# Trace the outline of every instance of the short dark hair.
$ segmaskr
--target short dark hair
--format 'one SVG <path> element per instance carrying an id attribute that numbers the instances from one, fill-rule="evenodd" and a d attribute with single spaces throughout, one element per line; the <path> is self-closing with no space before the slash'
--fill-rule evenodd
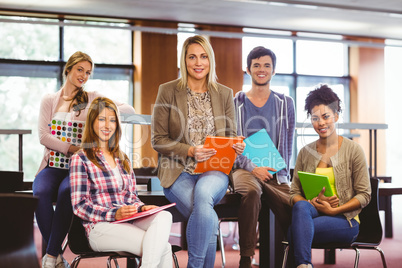
<path id="1" fill-rule="evenodd" d="M 335 92 L 326 84 L 321 84 L 317 86 L 316 85 L 315 89 L 309 92 L 305 101 L 305 110 L 307 111 L 307 115 L 311 115 L 312 110 L 314 106 L 323 105 L 321 104 L 328 106 L 333 112 L 338 114 L 342 111 L 340 105 L 341 101 Z"/>
<path id="2" fill-rule="evenodd" d="M 273 51 L 262 46 L 258 46 L 251 50 L 247 57 L 247 69 L 250 70 L 252 60 L 254 59 L 258 59 L 261 57 L 266 56 L 270 56 L 272 60 L 273 65 L 273 69 L 275 72 L 276 64 L 276 56 L 274 52 Z"/>

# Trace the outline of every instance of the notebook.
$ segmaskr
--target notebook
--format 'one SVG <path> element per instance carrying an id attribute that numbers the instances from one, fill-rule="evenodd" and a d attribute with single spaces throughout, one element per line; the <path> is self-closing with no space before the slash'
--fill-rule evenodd
<path id="1" fill-rule="evenodd" d="M 137 219 L 151 215 L 161 211 L 168 208 L 176 205 L 176 203 L 172 203 L 167 205 L 161 206 L 156 208 L 141 212 L 136 213 L 132 216 L 124 219 L 112 222 L 113 223 L 119 223 L 128 221 Z"/>
<path id="2" fill-rule="evenodd" d="M 205 142 L 203 146 L 205 148 L 213 148 L 217 151 L 216 154 L 207 160 L 202 162 L 198 162 L 194 171 L 194 173 L 203 173 L 207 171 L 216 170 L 221 171 L 226 174 L 229 174 L 233 166 L 236 156 L 236 151 L 232 148 L 233 144 L 237 143 L 242 142 L 242 138 L 234 137 L 227 137 L 207 136 Z"/>
<path id="3" fill-rule="evenodd" d="M 80 146 L 82 141 L 82 137 L 85 124 L 85 122 L 77 121 L 66 121 L 57 119 L 53 119 L 49 125 L 51 134 L 63 142 L 67 142 L 73 145 Z M 69 169 L 70 156 L 67 156 L 60 152 L 54 150 L 50 150 L 49 155 L 50 153 L 49 160 L 49 166 L 51 167 L 65 169 Z"/>
<path id="4" fill-rule="evenodd" d="M 16 191 L 20 191 L 23 190 L 23 178 L 24 176 L 22 171 L 0 171 L 0 193 L 12 193 Z"/>
<path id="5" fill-rule="evenodd" d="M 286 164 L 266 130 L 265 128 L 255 133 L 244 140 L 246 146 L 243 154 L 255 164 L 259 167 L 271 167 L 277 170 L 275 171 L 268 171 L 272 174 L 274 174 L 282 169 L 286 168 Z"/>
<path id="6" fill-rule="evenodd" d="M 307 200 L 311 200 L 313 198 L 317 197 L 321 191 L 325 186 L 325 191 L 324 195 L 328 197 L 332 196 L 334 195 L 327 176 L 311 173 L 306 172 L 298 171 L 299 178 L 306 198 Z"/>

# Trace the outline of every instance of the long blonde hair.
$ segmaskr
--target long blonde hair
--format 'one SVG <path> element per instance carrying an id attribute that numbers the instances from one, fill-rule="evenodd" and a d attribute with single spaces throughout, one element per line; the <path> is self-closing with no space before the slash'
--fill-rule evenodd
<path id="1" fill-rule="evenodd" d="M 209 72 L 207 76 L 207 80 L 208 88 L 212 88 L 216 90 L 218 89 L 217 80 L 215 58 L 213 49 L 211 45 L 205 37 L 198 35 L 187 38 L 183 44 L 181 55 L 180 64 L 180 71 L 181 75 L 178 87 L 184 90 L 187 86 L 188 78 L 188 74 L 186 64 L 186 58 L 188 49 L 191 44 L 197 44 L 201 45 L 207 54 L 209 60 L 210 68 Z"/>
<path id="2" fill-rule="evenodd" d="M 94 70 L 94 65 L 93 61 L 89 55 L 80 51 L 78 51 L 71 55 L 66 64 L 63 71 L 64 84 L 67 80 L 67 77 L 69 73 L 76 64 L 83 61 L 86 61 L 90 63 L 92 67 L 92 70 Z M 81 112 L 86 106 L 88 102 L 88 95 L 86 91 L 85 92 L 83 87 L 79 88 L 78 89 L 78 90 L 71 102 L 69 109 L 73 108 L 73 110 Z"/>
<path id="3" fill-rule="evenodd" d="M 117 107 L 112 100 L 104 97 L 98 97 L 93 100 L 91 104 L 87 115 L 86 122 L 84 130 L 83 138 L 81 147 L 90 161 L 92 162 L 98 167 L 103 170 L 105 169 L 100 163 L 96 156 L 96 152 L 100 149 L 99 139 L 94 129 L 94 124 L 100 113 L 106 108 L 114 111 L 116 118 L 116 128 L 115 132 L 109 140 L 108 143 L 108 147 L 109 151 L 123 163 L 124 170 L 129 174 L 132 172 L 130 166 L 130 161 L 126 154 L 120 149 L 119 144 L 120 139 L 122 135 L 122 132 L 120 120 L 118 120 L 118 111 Z"/>

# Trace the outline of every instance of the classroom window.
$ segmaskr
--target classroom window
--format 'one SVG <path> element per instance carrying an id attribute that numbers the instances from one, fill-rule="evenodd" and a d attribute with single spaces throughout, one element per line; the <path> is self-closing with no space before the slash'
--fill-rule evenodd
<path id="1" fill-rule="evenodd" d="M 87 52 L 96 63 L 119 64 L 132 64 L 131 31 L 127 29 L 102 28 L 101 25 L 116 26 L 115 24 L 95 23 L 89 24 L 97 27 L 64 26 L 64 41 L 65 43 L 64 58 L 67 59 L 77 50 Z M 124 27 L 124 24 L 119 24 L 118 26 Z"/>
<path id="2" fill-rule="evenodd" d="M 247 37 L 243 37 L 243 62 L 244 76 L 243 91 L 247 91 L 251 89 L 251 78 L 246 72 L 246 61 L 249 53 L 255 46 L 263 46 L 270 49 L 275 53 L 277 58 L 276 73 L 272 79 L 270 85 L 272 90 L 291 96 L 295 102 L 296 122 L 302 124 L 309 123 L 304 107 L 305 99 L 309 91 L 313 90 L 317 85 L 325 83 L 329 85 L 338 95 L 342 102 L 342 113 L 339 122 L 350 122 L 349 105 L 349 87 L 350 79 L 348 75 L 348 49 L 347 45 L 340 43 L 338 36 L 315 36 L 318 38 L 328 38 L 328 41 L 320 41 L 302 40 L 303 38 L 312 35 L 304 34 L 300 34 L 300 41 L 296 38 L 281 38 Z M 293 157 L 291 165 L 294 165 L 297 153 L 303 146 L 316 139 L 317 135 L 312 128 L 304 128 L 302 129 L 297 129 L 297 135 L 295 135 L 295 141 Z M 339 134 L 345 134 L 344 130 L 339 130 Z"/>
<path id="3" fill-rule="evenodd" d="M 258 46 L 263 46 L 270 49 L 274 52 L 277 59 L 275 72 L 280 73 L 293 73 L 293 43 L 291 40 L 281 39 L 268 38 L 256 37 L 243 37 L 243 69 L 246 73 L 247 69 L 247 56 L 252 49 Z"/>
<path id="4" fill-rule="evenodd" d="M 3 19 L 12 19 L 18 22 L 13 23 L 11 22 L 0 22 L 0 58 L 7 59 L 30 60 L 43 60 L 47 61 L 52 60 L 58 60 L 59 56 L 58 50 L 59 44 L 58 31 L 58 26 L 54 25 L 35 24 L 39 22 L 56 22 L 58 20 L 15 17 L 0 16 Z M 42 41 L 46 39 L 46 43 Z"/>
<path id="5" fill-rule="evenodd" d="M 132 30 L 124 29 L 125 25 L 119 24 L 122 29 L 112 28 L 118 24 L 73 21 L 75 26 L 60 26 L 59 20 L 1 16 L 3 20 L 0 24 L 0 36 L 2 40 L 0 47 L 0 100 L 2 104 L 1 111 L 7 115 L 0 128 L 5 129 L 30 129 L 32 134 L 23 136 L 23 168 L 25 181 L 33 181 L 43 156 L 43 145 L 39 144 L 38 125 L 38 119 L 41 101 L 44 95 L 58 91 L 63 83 L 61 74 L 67 59 L 76 51 L 82 51 L 88 53 L 94 61 L 95 69 L 92 76 L 86 84 L 86 91 L 96 91 L 116 101 L 133 104 L 133 73 L 134 67 L 132 63 Z M 18 170 L 18 135 L 0 135 L 0 170 Z M 126 140 L 132 139 L 132 125 L 123 126 Z M 127 146 L 122 146 L 127 154 L 130 155 L 132 145 L 127 144 Z M 76 26 L 81 23 L 87 26 Z"/>
<path id="6" fill-rule="evenodd" d="M 347 74 L 347 65 L 345 61 L 347 57 L 347 46 L 341 43 L 332 41 L 332 42 L 297 40 L 296 43 L 296 72 L 299 74 L 309 75 L 334 76 L 343 76 Z"/>
<path id="7" fill-rule="evenodd" d="M 4 76 L 0 73 L 0 108 L 0 112 L 4 115 L 1 121 L 1 129 L 30 129 L 32 134 L 23 136 L 23 166 L 25 181 L 33 181 L 43 155 L 43 146 L 39 144 L 38 125 L 38 119 L 41 99 L 45 95 L 54 91 L 57 84 L 57 78 L 52 78 Z M 18 135 L 0 135 L 0 170 L 18 170 Z"/>

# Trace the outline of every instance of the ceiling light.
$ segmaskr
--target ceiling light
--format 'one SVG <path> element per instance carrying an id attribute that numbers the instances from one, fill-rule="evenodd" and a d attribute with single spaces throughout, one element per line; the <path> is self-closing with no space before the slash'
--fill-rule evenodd
<path id="1" fill-rule="evenodd" d="M 288 36 L 292 35 L 292 33 L 291 31 L 277 30 L 259 29 L 255 28 L 249 28 L 245 27 L 244 29 L 243 27 L 243 32 L 248 33 L 266 34 L 269 35 L 281 35 Z"/>
<path id="2" fill-rule="evenodd" d="M 392 13 L 387 14 L 390 16 L 388 17 L 397 18 L 402 18 L 402 14 Z"/>

